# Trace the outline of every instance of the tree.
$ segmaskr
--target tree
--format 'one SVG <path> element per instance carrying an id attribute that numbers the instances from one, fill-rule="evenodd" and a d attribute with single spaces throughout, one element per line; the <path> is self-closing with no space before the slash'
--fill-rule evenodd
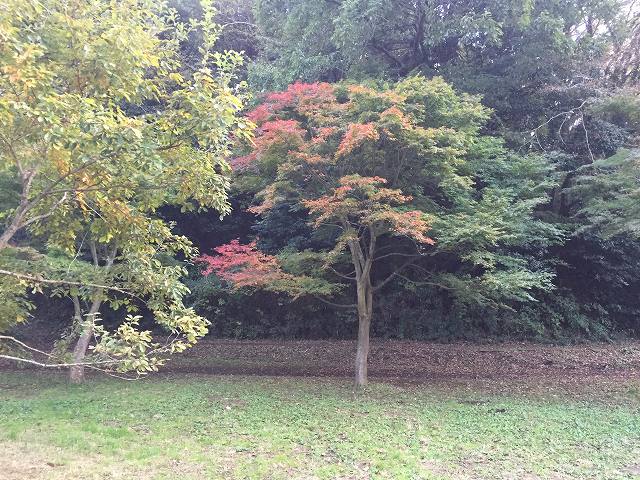
<path id="1" fill-rule="evenodd" d="M 252 83 L 260 90 L 283 88 L 289 83 L 299 80 L 308 82 L 374 78 L 397 79 L 419 72 L 426 75 L 441 75 L 463 91 L 484 94 L 486 104 L 496 110 L 507 127 L 527 130 L 540 123 L 547 110 L 565 109 L 566 104 L 557 105 L 557 88 L 572 87 L 572 95 L 580 96 L 587 79 L 601 77 L 598 62 L 620 35 L 628 20 L 625 0 L 559 2 L 555 0 L 475 0 L 460 2 L 437 0 L 324 0 L 261 0 L 256 3 L 256 19 L 264 38 L 261 59 L 250 67 Z"/>
<path id="2" fill-rule="evenodd" d="M 388 89 L 358 85 L 292 84 L 286 91 L 269 94 L 247 117 L 259 125 L 252 149 L 231 162 L 236 174 L 236 186 L 256 193 L 257 203 L 250 210 L 264 220 L 274 211 L 304 212 L 311 226 L 304 250 L 293 250 L 290 244 L 273 256 L 258 250 L 259 243 L 244 245 L 237 242 L 215 249 L 219 256 L 202 256 L 209 273 L 214 272 L 237 287 L 247 287 L 289 292 L 295 299 L 313 294 L 329 304 L 357 309 L 359 326 L 356 365 L 356 385 L 366 385 L 370 327 L 375 299 L 393 279 L 409 285 L 433 285 L 461 299 L 495 307 L 533 300 L 532 291 L 551 288 L 550 275 L 542 266 L 541 256 L 545 249 L 559 240 L 560 232 L 534 217 L 535 208 L 547 201 L 549 167 L 540 157 L 515 155 L 506 150 L 499 139 L 479 134 L 490 113 L 474 97 L 458 94 L 442 80 L 412 77 Z M 261 229 L 259 242 L 269 242 L 269 224 Z M 356 303 L 338 302 L 351 294 Z"/>
<path id="3" fill-rule="evenodd" d="M 629 31 L 624 35 L 620 35 L 620 40 L 614 47 L 609 55 L 606 67 L 606 73 L 613 81 L 620 84 L 631 83 L 637 83 L 640 79 L 640 56 L 638 52 L 640 49 L 640 15 L 635 7 L 634 2 L 629 2 L 630 4 L 627 10 L 627 20 L 626 24 Z"/>
<path id="4" fill-rule="evenodd" d="M 640 151 L 636 149 L 623 149 L 615 155 L 606 159 L 600 159 L 587 167 L 595 173 L 583 175 L 579 178 L 573 191 L 579 195 L 581 206 L 576 215 L 588 218 L 587 228 L 595 231 L 607 238 L 613 237 L 617 235 L 628 235 L 635 239 L 640 238 Z"/>
<path id="5" fill-rule="evenodd" d="M 381 259 L 383 255 L 376 256 L 378 239 L 385 236 L 401 236 L 415 241 L 417 245 L 433 245 L 433 240 L 425 235 L 429 228 L 421 210 L 399 211 L 393 207 L 409 202 L 411 197 L 403 195 L 401 191 L 381 187 L 387 180 L 377 177 L 361 177 L 356 174 L 339 178 L 340 186 L 335 188 L 328 194 L 317 199 L 303 202 L 310 214 L 315 216 L 314 227 L 338 225 L 341 231 L 332 254 L 338 255 L 346 245 L 351 255 L 351 260 L 354 270 L 353 278 L 356 284 L 356 291 L 358 318 L 358 334 L 355 371 L 355 381 L 358 386 L 366 384 L 370 329 L 373 312 L 373 295 L 398 274 L 401 268 L 396 269 L 376 285 L 372 281 L 372 269 L 375 262 Z M 349 142 L 359 134 L 348 133 L 344 141 Z M 395 252 L 388 251 L 384 255 L 393 256 Z M 417 254 L 421 247 L 417 246 Z M 345 149 L 338 149 L 342 153 Z"/>
<path id="6" fill-rule="evenodd" d="M 212 20 L 217 12 L 205 1 L 202 19 L 185 24 L 176 21 L 176 14 L 163 3 L 147 0 L 129 0 L 122 2 L 48 0 L 44 2 L 15 1 L 6 5 L 0 19 L 0 177 L 10 183 L 15 194 L 3 202 L 0 214 L 6 225 L 0 237 L 0 270 L 3 293 L 12 306 L 14 322 L 25 318 L 25 289 L 52 288 L 51 294 L 69 296 L 74 308 L 74 336 L 78 337 L 71 360 L 71 380 L 82 381 L 85 364 L 104 365 L 116 370 L 142 373 L 157 368 L 164 354 L 182 350 L 206 333 L 207 321 L 183 305 L 182 299 L 187 290 L 179 279 L 186 271 L 173 257 L 191 258 L 195 252 L 186 238 L 172 234 L 170 226 L 155 216 L 156 209 L 169 203 L 187 210 L 212 208 L 223 214 L 227 213 L 228 165 L 224 162 L 234 141 L 249 136 L 251 126 L 237 115 L 242 108 L 243 84 L 234 85 L 236 68 L 242 61 L 238 53 L 212 51 L 221 30 Z M 156 321 L 172 334 L 166 346 L 153 342 L 149 331 L 139 329 L 140 316 L 130 315 L 143 307 L 152 313 Z M 195 28 L 201 34 L 200 64 L 182 65 L 180 48 Z M 97 324 L 103 304 L 130 312 L 114 333 Z M 95 338 L 95 359 L 87 362 L 84 355 Z"/>

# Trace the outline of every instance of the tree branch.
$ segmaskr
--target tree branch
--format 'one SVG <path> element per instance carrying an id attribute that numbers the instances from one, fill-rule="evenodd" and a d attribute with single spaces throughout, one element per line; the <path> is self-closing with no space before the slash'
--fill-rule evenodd
<path id="1" fill-rule="evenodd" d="M 35 365 L 44 368 L 66 368 L 76 366 L 85 366 L 89 367 L 97 365 L 114 364 L 123 362 L 121 360 L 109 360 L 93 362 L 65 363 L 55 363 L 51 364 L 39 362 L 32 360 L 19 357 L 12 356 L 10 355 L 0 354 L 0 359 L 2 359 Z"/>
<path id="2" fill-rule="evenodd" d="M 412 263 L 413 263 L 413 259 L 412 259 L 410 260 L 409 260 L 404 263 L 385 279 L 373 287 L 373 292 L 375 292 L 381 289 L 382 288 L 394 278 L 397 276 L 399 276 L 399 272 L 408 266 Z"/>
<path id="3" fill-rule="evenodd" d="M 356 279 L 356 277 L 352 275 L 349 275 L 343 274 L 337 271 L 337 270 L 330 266 L 326 266 L 326 268 L 330 269 L 334 274 L 340 277 L 351 281 L 355 281 Z"/>
<path id="4" fill-rule="evenodd" d="M 142 300 L 133 293 L 129 291 L 116 287 L 91 283 L 62 280 L 48 279 L 6 270 L 0 269 L 0 275 L 4 275 L 31 282 L 49 285 L 60 285 L 84 287 L 100 288 L 113 291 L 124 294 L 131 297 Z"/>
<path id="5" fill-rule="evenodd" d="M 436 282 L 430 282 L 428 281 L 420 282 L 412 280 L 398 273 L 398 274 L 395 275 L 405 280 L 414 284 L 415 285 L 424 285 L 435 286 L 444 289 L 449 290 L 453 290 L 453 288 Z"/>
<path id="6" fill-rule="evenodd" d="M 393 252 L 391 253 L 385 254 L 381 256 L 377 257 L 374 258 L 374 261 L 380 260 L 389 257 L 394 256 L 398 256 L 407 257 L 418 258 L 422 256 L 419 254 L 409 254 L 398 252 Z"/>
<path id="7" fill-rule="evenodd" d="M 346 308 L 357 308 L 357 304 L 340 304 L 329 301 L 319 296 L 315 295 L 312 296 L 324 303 L 335 307 Z"/>
<path id="8" fill-rule="evenodd" d="M 64 193 L 62 197 L 53 205 L 48 213 L 42 214 L 31 218 L 25 222 L 23 222 L 21 228 L 26 227 L 36 222 L 47 218 L 53 215 L 55 209 L 64 203 L 67 197 L 67 193 Z"/>

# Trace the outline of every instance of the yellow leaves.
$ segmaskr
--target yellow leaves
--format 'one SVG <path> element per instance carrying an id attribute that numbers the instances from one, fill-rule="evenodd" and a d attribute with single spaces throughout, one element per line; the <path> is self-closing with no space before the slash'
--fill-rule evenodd
<path id="1" fill-rule="evenodd" d="M 137 128 L 133 127 L 130 127 L 130 131 L 132 132 L 135 137 L 135 138 L 139 140 L 143 138 L 143 135 L 141 130 Z"/>
<path id="2" fill-rule="evenodd" d="M 78 205 L 85 214 L 89 212 L 85 199 L 84 193 L 82 191 L 78 191 L 77 193 L 76 191 L 76 200 L 78 204 Z"/>
<path id="3" fill-rule="evenodd" d="M 87 172 L 82 172 L 78 180 L 79 185 L 76 190 L 75 195 L 78 205 L 86 215 L 89 211 L 88 206 L 85 200 L 85 195 L 84 190 L 91 186 L 91 179 Z M 61 172 L 59 173 L 63 174 L 66 172 Z"/>
<path id="4" fill-rule="evenodd" d="M 70 152 L 66 149 L 55 146 L 49 151 L 49 157 L 51 161 L 60 175 L 62 175 L 69 171 L 70 168 L 71 156 Z"/>
<path id="5" fill-rule="evenodd" d="M 17 83 L 22 79 L 21 69 L 15 66 L 11 65 L 4 65 L 1 70 L 4 75 L 6 75 L 11 83 Z"/>
<path id="6" fill-rule="evenodd" d="M 27 44 L 23 49 L 21 53 L 15 57 L 15 62 L 18 67 L 25 64 L 33 58 L 38 56 L 43 52 L 37 45 L 33 44 Z"/>
<path id="7" fill-rule="evenodd" d="M 170 72 L 172 73 L 169 73 L 168 77 L 170 80 L 175 82 L 180 85 L 183 84 L 184 80 L 183 76 L 179 73 L 175 72 Z"/>
<path id="8" fill-rule="evenodd" d="M 100 1 L 46 2 L 46 9 L 35 8 L 43 2 L 14 0 L 0 20 L 0 131 L 16 143 L 0 145 L 0 170 L 15 176 L 15 162 L 36 172 L 29 198 L 45 197 L 30 211 L 31 217 L 46 216 L 46 220 L 30 223 L 29 231 L 71 257 L 81 247 L 87 255 L 87 237 L 96 243 L 98 256 L 118 245 L 118 259 L 112 273 L 99 280 L 108 285 L 125 286 L 143 300 L 158 322 L 170 325 L 184 340 L 173 347 L 178 352 L 206 333 L 207 321 L 183 306 L 182 299 L 187 289 L 179 280 L 186 273 L 179 267 L 167 266 L 165 258 L 179 253 L 191 256 L 190 242 L 172 235 L 170 226 L 155 217 L 155 210 L 168 203 L 188 208 L 195 204 L 228 213 L 229 168 L 224 161 L 234 140 L 250 138 L 254 124 L 239 118 L 245 86 L 233 83 L 234 55 L 226 57 L 224 69 L 204 69 L 185 79 L 178 35 L 188 36 L 199 27 L 168 20 L 170 12 L 164 2 L 140 1 Z M 120 355 L 133 369 L 152 369 L 161 360 L 152 356 L 151 336 L 137 328 L 134 317 L 122 320 L 129 326 L 106 338 L 103 351 Z M 16 314 L 3 315 L 13 323 Z M 134 307 L 123 300 L 119 306 Z M 80 275 L 72 279 L 87 280 Z"/>

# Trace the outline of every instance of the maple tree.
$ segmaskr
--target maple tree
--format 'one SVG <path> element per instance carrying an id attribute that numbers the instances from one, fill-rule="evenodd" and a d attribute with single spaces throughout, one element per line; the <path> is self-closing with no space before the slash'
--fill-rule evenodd
<path id="1" fill-rule="evenodd" d="M 275 257 L 267 255 L 257 250 L 255 242 L 245 245 L 240 244 L 237 239 L 227 244 L 214 249 L 217 256 L 203 255 L 198 257 L 198 261 L 206 266 L 201 273 L 206 276 L 215 272 L 223 279 L 232 283 L 237 287 L 266 285 L 271 282 L 280 280 L 283 274 Z"/>
<path id="2" fill-rule="evenodd" d="M 184 25 L 164 2 L 137 0 L 110 3 L 99 0 L 30 2 L 20 0 L 7 3 L 0 19 L 0 178 L 9 183 L 12 194 L 0 207 L 4 228 L 0 236 L 0 279 L 4 329 L 26 318 L 30 306 L 25 293 L 31 290 L 69 297 L 75 310 L 71 333 L 60 345 L 59 357 L 43 363 L 71 366 L 71 380 L 82 381 L 85 365 L 117 371 L 143 373 L 156 369 L 166 354 L 185 349 L 206 333 L 208 322 L 182 303 L 188 288 L 180 281 L 186 269 L 171 257 L 193 258 L 194 250 L 187 239 L 174 233 L 155 213 L 162 205 L 175 204 L 186 210 L 212 208 L 225 215 L 229 210 L 227 196 L 229 167 L 225 160 L 235 139 L 250 137 L 250 123 L 238 115 L 243 106 L 243 84 L 235 81 L 235 72 L 243 58 L 236 52 L 215 52 L 213 48 L 222 28 L 213 22 L 216 12 L 210 2 L 203 2 L 203 17 Z M 140 329 L 140 316 L 135 314 L 143 306 L 171 336 L 165 345 L 154 342 L 149 331 Z M 112 332 L 99 325 L 101 309 L 106 305 L 125 312 L 122 323 Z M 184 65 L 180 48 L 196 31 L 200 40 L 199 63 Z M 92 359 L 84 358 L 93 343 Z"/>
<path id="3" fill-rule="evenodd" d="M 458 94 L 442 80 L 414 77 L 389 88 L 378 89 L 361 85 L 293 84 L 285 91 L 265 95 L 261 104 L 247 115 L 257 126 L 255 143 L 233 163 L 237 188 L 255 193 L 256 202 L 248 209 L 261 219 L 260 239 L 246 246 L 236 242 L 217 248 L 218 256 L 202 256 L 208 274 L 213 272 L 237 288 L 247 287 L 288 293 L 297 299 L 309 294 L 333 306 L 353 308 L 358 311 L 358 346 L 356 356 L 356 385 L 367 383 L 367 362 L 370 330 L 377 293 L 394 280 L 413 285 L 431 285 L 486 304 L 501 305 L 506 300 L 519 301 L 532 300 L 532 290 L 550 288 L 550 274 L 523 255 L 509 255 L 506 246 L 525 246 L 534 235 L 545 248 L 558 233 L 531 215 L 536 206 L 547 200 L 547 166 L 541 158 L 515 155 L 507 151 L 498 139 L 478 134 L 490 114 L 474 97 Z M 305 212 L 310 230 L 308 237 L 310 248 L 296 249 L 286 244 L 270 254 L 258 249 L 269 234 L 269 216 L 282 214 L 283 208 L 291 212 Z M 356 301 L 343 302 L 351 294 Z"/>

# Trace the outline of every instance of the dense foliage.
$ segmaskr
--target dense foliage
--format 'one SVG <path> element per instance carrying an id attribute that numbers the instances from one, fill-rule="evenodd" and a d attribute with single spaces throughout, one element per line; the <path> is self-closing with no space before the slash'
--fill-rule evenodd
<path id="1" fill-rule="evenodd" d="M 628 230 L 613 229 L 613 224 L 635 219 L 633 211 L 611 206 L 610 200 L 625 201 L 628 208 L 636 204 L 631 193 L 638 181 L 627 155 L 614 157 L 618 167 L 604 165 L 620 148 L 637 145 L 640 107 L 636 85 L 637 57 L 633 46 L 637 40 L 638 11 L 631 2 L 614 0 L 605 2 L 507 1 L 465 3 L 350 1 L 298 2 L 262 0 L 254 3 L 258 57 L 249 67 L 249 80 L 257 92 L 285 87 L 299 80 L 310 82 L 348 79 L 373 86 L 422 73 L 428 76 L 440 75 L 461 91 L 482 94 L 482 103 L 494 108 L 483 123 L 482 132 L 503 137 L 505 145 L 519 152 L 533 152 L 543 157 L 547 187 L 555 184 L 549 202 L 536 205 L 535 214 L 556 241 L 539 247 L 533 238 L 530 249 L 508 248 L 510 254 L 529 256 L 538 250 L 537 266 L 553 274 L 553 290 L 537 295 L 538 301 L 505 309 L 466 300 L 438 286 L 412 283 L 409 295 L 403 282 L 390 282 L 374 308 L 372 331 L 377 335 L 406 338 L 475 338 L 482 336 L 542 337 L 567 340 L 578 338 L 606 338 L 617 332 L 637 332 L 640 301 L 632 292 L 637 288 L 640 247 Z M 207 302 L 197 295 L 199 305 L 216 314 L 219 334 L 239 336 L 347 336 L 355 334 L 355 323 L 347 312 L 311 300 L 286 305 L 286 316 L 281 311 L 282 297 L 234 291 L 224 294 L 224 286 L 210 278 L 196 281 L 196 288 L 214 292 Z M 272 255 L 287 249 L 298 251 L 328 246 L 317 242 L 304 210 L 277 203 L 254 222 L 244 210 L 252 205 L 248 193 L 269 187 L 277 161 L 260 166 L 256 175 L 238 174 L 234 193 L 238 223 L 226 221 L 197 232 L 201 249 L 208 250 L 239 236 L 245 244 L 257 236 L 257 247 Z M 239 312 L 239 305 L 253 304 L 259 318 L 255 323 Z M 287 152 L 273 150 L 271 158 L 285 157 Z M 320 325 L 308 324 L 307 318 L 317 318 Z M 259 121 L 260 109 L 250 114 Z M 250 155 L 236 161 L 252 162 Z M 557 243 L 561 231 L 565 240 Z"/>
<path id="2" fill-rule="evenodd" d="M 534 216 L 535 209 L 548 201 L 550 168 L 541 156 L 521 156 L 507 151 L 500 139 L 479 134 L 490 113 L 473 97 L 458 94 L 442 80 L 413 77 L 387 89 L 357 85 L 293 84 L 285 91 L 270 94 L 247 116 L 259 126 L 250 152 L 233 160 L 237 188 L 255 192 L 259 202 L 249 209 L 267 223 L 272 214 L 303 216 L 307 229 L 296 236 L 301 245 L 277 244 L 267 224 L 260 225 L 260 239 L 281 255 L 281 260 L 257 251 L 255 243 L 246 247 L 236 242 L 217 248 L 218 257 L 204 257 L 209 269 L 236 286 L 260 287 L 293 295 L 354 296 L 348 282 L 352 280 L 358 314 L 364 373 L 360 383 L 366 382 L 366 358 L 374 302 L 387 284 L 398 279 L 409 286 L 430 285 L 442 289 L 442 295 L 464 304 L 480 304 L 488 307 L 513 306 L 533 299 L 532 291 L 549 289 L 551 274 L 544 269 L 544 252 L 561 238 L 560 230 Z"/>
<path id="3" fill-rule="evenodd" d="M 7 184 L 0 214 L 6 225 L 0 239 L 2 329 L 25 318 L 29 305 L 25 290 L 41 291 L 48 286 L 52 295 L 68 297 L 73 308 L 71 333 L 60 346 L 64 354 L 68 343 L 74 341 L 73 362 L 82 364 L 91 342 L 101 365 L 114 366 L 120 371 L 149 371 L 162 361 L 162 354 L 185 349 L 206 333 L 208 321 L 182 303 L 188 290 L 181 281 L 186 269 L 172 257 L 190 258 L 194 252 L 188 239 L 173 233 L 170 226 L 154 214 L 164 204 L 180 205 L 183 209 L 210 208 L 227 214 L 227 157 L 233 138 L 249 136 L 248 123 L 237 116 L 243 105 L 233 81 L 240 56 L 232 51 L 222 54 L 211 51 L 220 29 L 212 20 L 215 11 L 206 6 L 201 22 L 177 23 L 174 13 L 161 3 L 146 0 L 109 3 L 100 0 L 71 2 L 53 0 L 42 3 L 15 1 L 4 8 L 0 20 L 0 176 Z M 172 340 L 163 346 L 153 341 L 150 332 L 139 328 L 140 315 L 133 315 L 142 308 L 170 333 Z M 202 39 L 199 62 L 185 70 L 179 50 L 192 31 L 197 31 Z M 98 322 L 104 305 L 124 311 L 116 331 L 108 331 Z M 71 374 L 82 376 L 81 367 Z"/>
<path id="4" fill-rule="evenodd" d="M 10 1 L 0 16 L 0 219 L 4 224 L 0 244 L 0 330 L 30 318 L 48 319 L 42 292 L 68 299 L 66 319 L 74 319 L 69 340 L 98 332 L 111 353 L 129 358 L 126 368 L 144 370 L 156 364 L 146 353 L 155 349 L 145 330 L 152 318 L 193 343 L 211 321 L 214 335 L 240 337 L 355 337 L 365 311 L 373 336 L 421 339 L 475 338 L 486 335 L 569 340 L 639 333 L 640 245 L 638 241 L 639 11 L 631 0 L 503 0 L 452 2 L 437 0 L 272 0 L 168 1 L 128 0 L 124 2 L 47 0 L 43 2 Z M 185 261 L 197 254 L 194 246 L 205 254 L 183 283 Z M 247 83 L 253 94 L 252 107 L 241 117 Z M 110 333 L 94 321 L 101 315 L 116 330 Z M 108 307 L 133 311 L 115 316 Z M 255 125 L 255 140 L 246 141 Z"/>

